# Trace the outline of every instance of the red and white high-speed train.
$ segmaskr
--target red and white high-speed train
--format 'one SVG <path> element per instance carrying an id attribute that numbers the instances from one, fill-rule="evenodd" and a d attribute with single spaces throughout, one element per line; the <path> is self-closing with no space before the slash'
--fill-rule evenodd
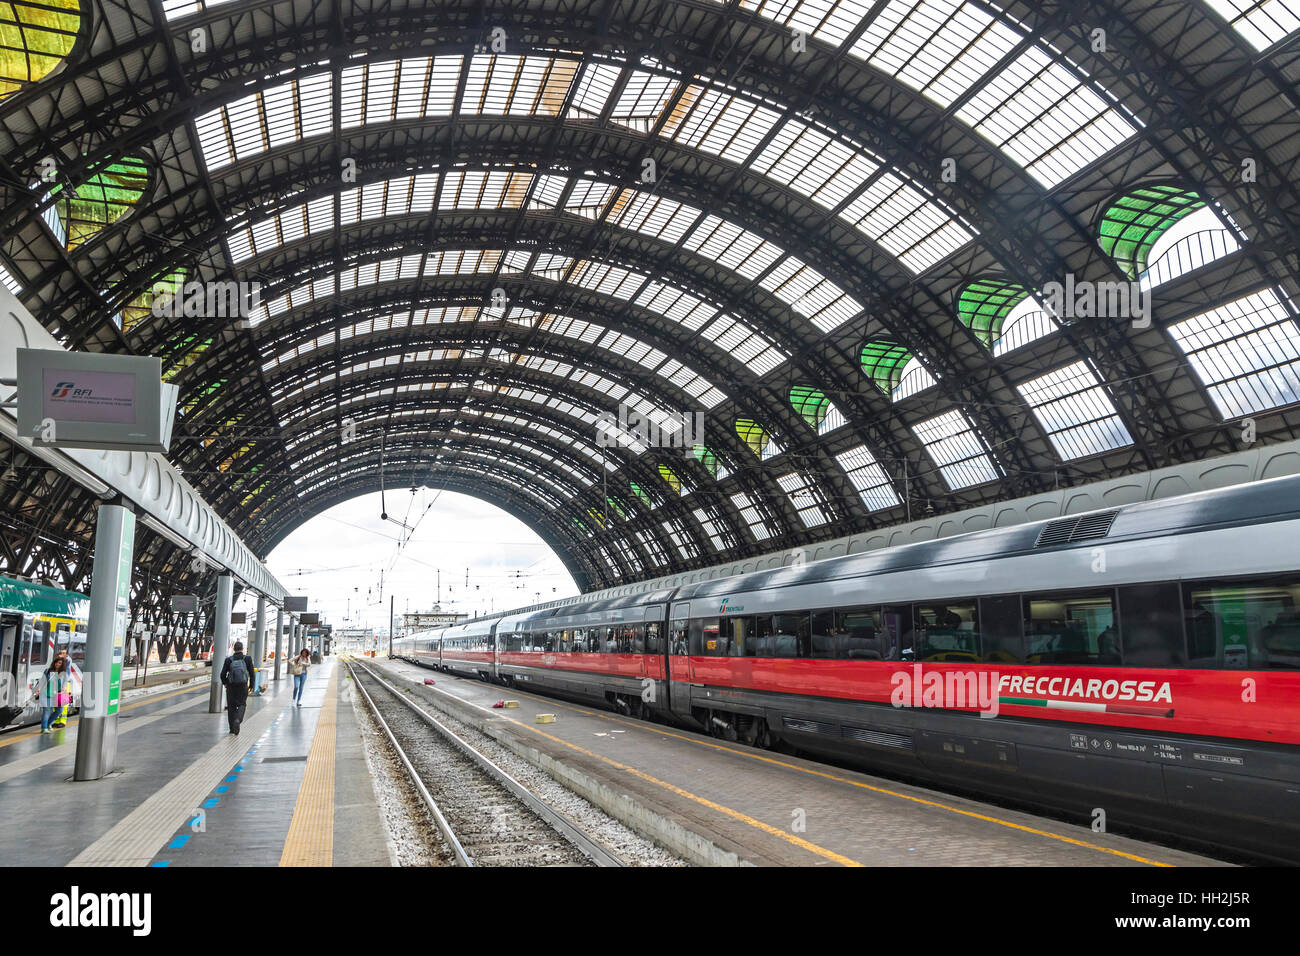
<path id="1" fill-rule="evenodd" d="M 756 746 L 791 745 L 807 752 L 1082 816 L 1102 807 L 1111 820 L 1300 862 L 1300 479 L 1299 475 L 975 533 L 634 595 L 587 594 L 576 602 L 485 618 L 394 642 L 393 655 L 462 674 L 606 704 L 625 713 L 674 720 Z"/>

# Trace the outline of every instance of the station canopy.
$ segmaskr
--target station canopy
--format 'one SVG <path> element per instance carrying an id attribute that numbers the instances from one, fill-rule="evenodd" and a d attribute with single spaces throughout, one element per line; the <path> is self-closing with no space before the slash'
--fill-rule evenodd
<path id="1" fill-rule="evenodd" d="M 181 399 L 171 460 L 259 555 L 329 506 L 376 489 L 445 488 L 489 500 L 535 528 L 585 589 L 633 581 L 1228 451 L 1297 434 L 1300 344 L 1295 306 L 1300 204 L 1298 0 L 1094 0 L 997 4 L 968 0 L 522 0 L 516 3 L 385 0 L 5 0 L 0 3 L 0 280 L 70 348 L 157 355 Z M 41 467 L 7 472 L 3 566 L 18 571 L 35 541 L 54 547 L 68 580 L 86 544 L 93 501 Z"/>

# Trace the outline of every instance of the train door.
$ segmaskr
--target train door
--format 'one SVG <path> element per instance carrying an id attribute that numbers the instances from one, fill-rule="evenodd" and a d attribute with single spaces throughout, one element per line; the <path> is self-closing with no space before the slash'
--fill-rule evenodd
<path id="1" fill-rule="evenodd" d="M 688 718 L 691 713 L 689 654 L 689 603 L 672 604 L 666 644 L 666 668 L 669 708 L 676 713 Z"/>
<path id="2" fill-rule="evenodd" d="M 25 703 L 26 674 L 24 670 L 20 684 L 19 661 L 22 655 L 19 642 L 23 635 L 22 618 L 20 614 L 7 613 L 0 615 L 0 710 L 9 707 L 22 707 Z M 10 721 L 0 721 L 0 727 Z"/>

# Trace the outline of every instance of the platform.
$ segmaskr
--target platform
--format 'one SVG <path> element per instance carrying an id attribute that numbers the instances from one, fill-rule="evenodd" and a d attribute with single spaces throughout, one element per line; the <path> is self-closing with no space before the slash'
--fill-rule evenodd
<path id="1" fill-rule="evenodd" d="M 729 743 L 690 731 L 642 721 L 538 695 L 436 672 L 403 662 L 378 659 L 374 663 L 395 682 L 488 732 L 515 751 L 532 750 L 617 799 L 626 794 L 651 826 L 680 828 L 684 840 L 709 841 L 715 859 L 732 853 L 739 862 L 758 865 L 981 866 L 1212 866 L 1224 864 L 1198 855 L 1002 807 L 804 759 Z M 492 703 L 505 697 L 519 702 L 519 709 L 492 709 Z M 535 724 L 536 714 L 556 714 L 554 723 Z"/>
<path id="2" fill-rule="evenodd" d="M 393 860 L 353 714 L 350 682 L 341 679 L 336 657 L 310 670 L 301 708 L 293 705 L 291 679 L 273 682 L 261 697 L 251 697 L 240 736 L 229 735 L 225 714 L 208 714 L 208 681 L 123 703 L 118 732 L 117 771 L 98 782 L 72 782 L 76 724 L 47 736 L 29 732 L 0 739 L 0 857 L 7 865 L 162 866 L 390 865 Z"/>

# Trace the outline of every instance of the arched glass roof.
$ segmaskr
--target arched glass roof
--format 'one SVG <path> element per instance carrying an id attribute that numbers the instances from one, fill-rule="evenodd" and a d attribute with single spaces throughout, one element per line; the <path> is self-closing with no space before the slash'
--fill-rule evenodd
<path id="1" fill-rule="evenodd" d="M 983 0 L 642 0 L 603 17 L 598 6 L 344 0 L 330 9 L 239 0 L 90 1 L 40 4 L 0 5 L 0 130 L 9 175 L 0 184 L 0 281 L 70 347 L 157 355 L 181 395 L 173 462 L 261 554 L 306 518 L 376 484 L 380 464 L 414 482 L 481 493 L 538 528 L 585 588 L 667 573 L 1238 448 L 1243 417 L 1262 442 L 1300 428 L 1300 331 L 1297 326 L 1300 154 L 1284 130 L 1297 93 L 1288 54 L 1300 26 L 1294 3 L 1192 0 L 1169 22 L 1154 3 L 1102 0 L 1086 8 Z M 163 306 L 218 283 L 248 294 L 246 314 Z"/>

